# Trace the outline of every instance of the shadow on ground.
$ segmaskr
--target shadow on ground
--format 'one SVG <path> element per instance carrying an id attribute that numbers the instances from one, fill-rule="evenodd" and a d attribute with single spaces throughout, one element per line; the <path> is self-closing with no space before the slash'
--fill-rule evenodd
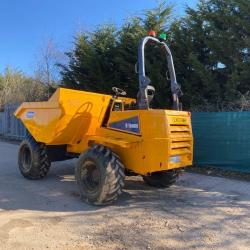
<path id="1" fill-rule="evenodd" d="M 173 186 L 167 189 L 157 189 L 146 186 L 140 177 L 127 177 L 124 192 L 116 203 L 107 207 L 99 207 L 86 204 L 80 200 L 74 177 L 74 161 L 69 161 L 53 164 L 50 172 L 47 178 L 37 181 L 30 181 L 25 179 L 20 175 L 16 164 L 6 161 L 1 161 L 0 188 L 0 215 L 8 211 L 17 211 L 21 210 L 63 213 L 63 217 L 56 214 L 54 221 L 65 221 L 70 219 L 71 226 L 81 232 L 83 225 L 89 230 L 95 230 L 95 239 L 103 244 L 116 244 L 120 246 L 125 246 L 129 249 L 136 246 L 140 249 L 146 249 L 150 245 L 157 246 L 157 249 L 184 249 L 180 242 L 185 242 L 185 249 L 198 248 L 203 248 L 204 244 L 212 248 L 226 249 L 236 244 L 250 245 L 249 239 L 250 225 L 250 183 L 196 174 L 185 173 Z M 47 213 L 39 219 L 46 220 Z M 106 228 L 95 226 L 97 225 L 106 225 Z"/>
<path id="2" fill-rule="evenodd" d="M 239 206 L 238 202 L 241 200 L 240 207 L 250 208 L 244 204 L 244 200 L 249 202 L 249 197 L 236 188 L 233 190 L 229 190 L 214 181 L 209 181 L 212 183 L 201 183 L 201 179 L 204 180 L 207 178 L 220 180 L 224 180 L 221 178 L 207 177 L 195 174 L 184 173 L 184 175 L 178 180 L 176 184 L 169 188 L 165 189 L 159 189 L 147 186 L 143 181 L 141 177 L 126 177 L 124 192 L 121 196 L 118 201 L 111 205 L 113 208 L 122 206 L 127 208 L 130 207 L 143 207 L 141 208 L 153 207 L 164 210 L 176 212 L 179 208 L 194 209 L 210 208 L 213 209 L 217 207 L 235 207 Z M 7 173 L 1 177 L 0 188 L 0 208 L 6 210 L 25 209 L 29 210 L 62 211 L 92 211 L 101 209 L 102 207 L 88 205 L 80 201 L 79 195 L 74 176 L 74 161 L 67 161 L 62 163 L 54 163 L 48 176 L 42 180 L 33 181 L 24 179 L 19 173 L 18 169 L 11 173 Z"/>

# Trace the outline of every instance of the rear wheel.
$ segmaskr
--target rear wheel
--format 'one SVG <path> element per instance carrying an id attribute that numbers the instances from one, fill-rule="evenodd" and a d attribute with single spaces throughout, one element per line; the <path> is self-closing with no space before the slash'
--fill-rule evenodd
<path id="1" fill-rule="evenodd" d="M 81 197 L 89 203 L 97 205 L 103 205 L 108 204 L 116 200 L 121 193 L 124 185 L 124 167 L 120 160 L 120 158 L 116 155 L 109 149 L 101 145 L 95 145 L 81 155 L 77 164 L 75 174 Z"/>
<path id="2" fill-rule="evenodd" d="M 179 174 L 179 171 L 177 170 L 171 170 L 167 171 L 164 171 L 152 173 L 151 175 L 143 176 L 143 179 L 145 183 L 151 186 L 162 188 L 165 188 L 170 186 L 175 183 L 178 178 Z"/>
<path id="3" fill-rule="evenodd" d="M 36 179 L 40 179 L 44 178 L 47 174 L 50 168 L 51 164 L 47 154 L 46 145 L 41 143 L 36 142 L 32 136 L 28 135 L 25 139 L 21 144 L 19 149 L 18 160 L 19 169 L 21 173 L 25 178 L 34 180 Z"/>

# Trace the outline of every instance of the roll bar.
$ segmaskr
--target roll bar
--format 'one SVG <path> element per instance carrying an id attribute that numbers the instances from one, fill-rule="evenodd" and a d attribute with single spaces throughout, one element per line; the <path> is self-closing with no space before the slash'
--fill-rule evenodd
<path id="1" fill-rule="evenodd" d="M 145 45 L 150 41 L 152 41 L 164 47 L 167 53 L 167 57 L 168 69 L 170 74 L 171 84 L 171 89 L 174 109 L 179 110 L 181 109 L 181 105 L 179 102 L 179 97 L 181 93 L 181 91 L 180 87 L 177 83 L 174 65 L 172 55 L 170 50 L 166 43 L 161 41 L 155 37 L 147 36 L 141 40 L 138 50 L 138 54 L 139 74 L 139 91 L 137 97 L 137 102 L 139 109 L 147 109 L 149 108 L 149 104 L 148 89 L 150 83 L 150 79 L 146 76 L 145 71 Z"/>

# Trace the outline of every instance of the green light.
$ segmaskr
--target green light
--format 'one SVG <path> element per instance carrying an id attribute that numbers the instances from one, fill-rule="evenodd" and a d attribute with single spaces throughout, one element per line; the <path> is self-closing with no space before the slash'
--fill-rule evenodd
<path id="1" fill-rule="evenodd" d="M 167 39 L 167 35 L 165 33 L 161 33 L 159 36 L 159 39 L 162 40 L 166 40 Z"/>

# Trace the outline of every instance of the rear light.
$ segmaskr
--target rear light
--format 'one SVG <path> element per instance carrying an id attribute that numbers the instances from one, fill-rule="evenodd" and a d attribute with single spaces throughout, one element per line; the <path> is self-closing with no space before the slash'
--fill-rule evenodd
<path id="1" fill-rule="evenodd" d="M 182 160 L 181 159 L 180 155 L 174 155 L 176 156 L 171 156 L 169 160 L 171 164 L 172 163 L 178 163 Z"/>

